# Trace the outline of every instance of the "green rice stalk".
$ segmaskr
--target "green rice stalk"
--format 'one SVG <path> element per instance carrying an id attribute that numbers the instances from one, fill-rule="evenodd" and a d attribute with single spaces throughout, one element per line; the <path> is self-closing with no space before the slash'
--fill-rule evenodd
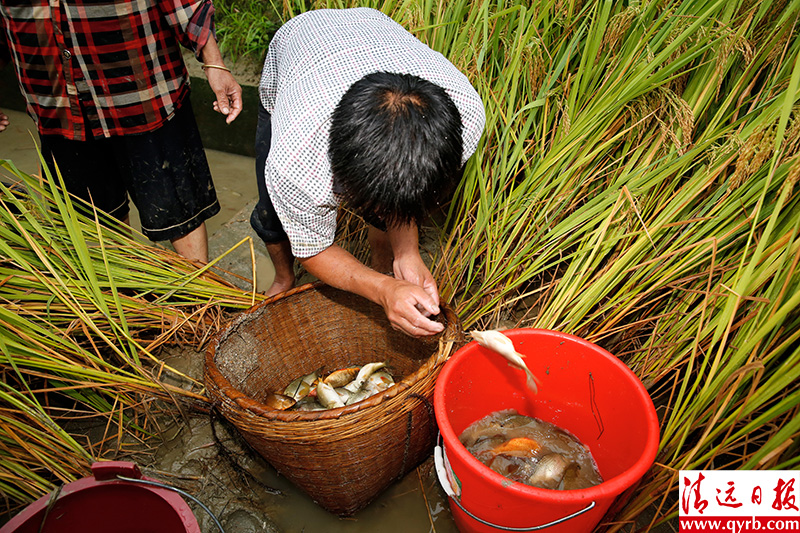
<path id="1" fill-rule="evenodd" d="M 143 244 L 144 237 L 80 201 L 61 194 L 60 177 L 45 172 L 41 179 L 23 174 L 9 161 L 0 161 L 0 166 L 18 182 L 12 187 L 0 184 L 0 361 L 4 389 L 0 390 L 0 486 L 12 504 L 21 505 L 50 491 L 54 485 L 88 475 L 90 463 L 100 457 L 104 443 L 79 445 L 75 436 L 64 430 L 65 425 L 88 416 L 106 418 L 108 438 L 118 441 L 109 451 L 119 450 L 123 437 L 142 442 L 151 437 L 147 417 L 135 411 L 154 398 L 180 409 L 201 407 L 208 403 L 200 383 L 162 364 L 154 350 L 163 344 L 179 341 L 198 348 L 220 328 L 223 312 L 250 307 L 257 299 L 255 292 L 242 292 L 213 272 L 213 265 L 197 266 L 171 252 Z"/>

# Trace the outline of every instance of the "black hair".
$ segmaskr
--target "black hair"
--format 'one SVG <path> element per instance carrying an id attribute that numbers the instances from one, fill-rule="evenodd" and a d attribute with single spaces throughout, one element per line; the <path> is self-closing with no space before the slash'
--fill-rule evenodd
<path id="1" fill-rule="evenodd" d="M 461 176 L 461 163 L 463 151 L 461 117 L 453 101 L 441 87 L 414 75 L 377 72 L 363 77 L 347 90 L 332 114 L 328 149 L 334 181 L 334 189 L 352 209 L 367 221 L 379 227 L 401 225 L 414 221 L 419 225 L 426 215 L 450 192 Z"/>

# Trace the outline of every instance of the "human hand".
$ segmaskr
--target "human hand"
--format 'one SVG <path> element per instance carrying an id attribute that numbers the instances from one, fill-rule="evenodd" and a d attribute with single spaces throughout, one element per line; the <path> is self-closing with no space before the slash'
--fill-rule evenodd
<path id="1" fill-rule="evenodd" d="M 231 73 L 222 69 L 207 67 L 205 70 L 209 85 L 215 94 L 216 99 L 213 103 L 213 110 L 227 116 L 226 123 L 230 124 L 240 114 L 242 107 L 242 89 Z"/>
<path id="2" fill-rule="evenodd" d="M 0 132 L 4 131 L 7 127 L 9 124 L 9 119 L 7 115 L 5 114 L 0 110 Z"/>
<path id="3" fill-rule="evenodd" d="M 384 285 L 380 301 L 393 328 L 414 337 L 426 336 L 435 334 L 443 331 L 444 327 L 441 323 L 431 320 L 426 317 L 438 314 L 440 310 L 437 303 L 422 287 L 404 280 L 395 279 L 389 277 Z"/>
<path id="4" fill-rule="evenodd" d="M 439 298 L 437 285 L 432 275 L 427 267 L 422 260 L 417 250 L 414 251 L 416 252 L 396 257 L 393 262 L 393 270 L 395 278 L 400 280 L 404 280 L 420 287 L 431 297 L 435 305 L 439 306 Z"/>

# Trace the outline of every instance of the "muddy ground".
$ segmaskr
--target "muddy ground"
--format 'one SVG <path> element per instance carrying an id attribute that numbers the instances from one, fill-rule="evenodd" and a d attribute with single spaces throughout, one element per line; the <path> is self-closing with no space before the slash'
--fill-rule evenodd
<path id="1" fill-rule="evenodd" d="M 236 430 L 225 420 L 213 413 L 192 413 L 182 417 L 178 415 L 160 417 L 162 436 L 145 452 L 130 454 L 130 459 L 139 464 L 145 475 L 179 488 L 195 497 L 213 513 L 227 533 L 284 532 L 329 533 L 387 532 L 423 532 L 452 533 L 456 531 L 443 491 L 437 481 L 431 457 L 380 495 L 362 511 L 350 518 L 340 518 L 326 511 L 279 474 L 243 441 Z M 167 364 L 193 377 L 201 379 L 203 354 L 194 351 L 171 348 L 160 355 Z M 198 505 L 190 501 L 203 533 L 219 531 L 212 517 Z"/>

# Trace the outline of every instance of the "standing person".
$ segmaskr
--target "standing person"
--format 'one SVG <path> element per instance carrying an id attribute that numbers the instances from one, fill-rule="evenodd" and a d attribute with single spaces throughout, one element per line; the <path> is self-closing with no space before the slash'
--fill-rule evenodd
<path id="1" fill-rule="evenodd" d="M 381 305 L 393 327 L 415 337 L 440 332 L 443 326 L 429 318 L 439 312 L 438 288 L 418 249 L 418 226 L 425 216 L 449 195 L 462 174 L 464 164 L 475 151 L 486 120 L 481 99 L 464 74 L 439 53 L 429 48 L 387 16 L 370 8 L 310 11 L 295 17 L 282 26 L 271 41 L 262 73 L 256 148 L 259 201 L 251 217 L 252 227 L 265 242 L 276 271 L 275 280 L 267 295 L 291 289 L 295 282 L 293 264 L 296 257 L 307 271 L 328 284 L 363 296 Z M 371 269 L 334 243 L 337 207 L 341 201 L 370 223 Z M 380 273 L 391 270 L 395 277 Z"/>
<path id="2" fill-rule="evenodd" d="M 208 251 L 205 221 L 220 209 L 189 98 L 188 72 L 182 58 L 181 45 L 191 49 L 202 62 L 209 84 L 216 96 L 215 108 L 231 123 L 241 111 L 241 88 L 224 64 L 214 36 L 213 3 L 209 0 L 0 0 L 0 64 L 12 60 L 28 110 L 38 127 L 42 152 L 50 167 L 54 160 L 69 192 L 88 201 L 121 221 L 129 221 L 128 194 L 139 211 L 143 233 L 153 241 L 170 240 L 178 253 L 189 259 L 208 262 Z M 0 112 L 0 132 L 7 126 L 7 117 Z"/>

